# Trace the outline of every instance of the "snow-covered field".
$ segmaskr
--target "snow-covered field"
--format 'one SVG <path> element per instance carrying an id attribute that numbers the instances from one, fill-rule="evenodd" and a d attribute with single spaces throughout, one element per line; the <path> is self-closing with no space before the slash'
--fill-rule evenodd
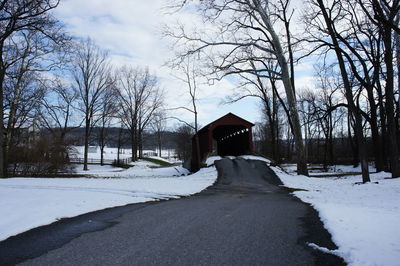
<path id="1" fill-rule="evenodd" d="M 241 155 L 241 156 L 234 157 L 236 156 L 227 156 L 224 158 L 228 158 L 232 159 L 236 158 L 240 158 L 248 160 L 260 160 L 265 162 L 268 164 L 272 163 L 270 162 L 272 161 L 264 157 L 251 155 Z M 205 163 L 208 166 L 214 165 L 215 161 L 220 160 L 223 158 L 220 156 L 211 156 L 209 157 L 208 157 Z"/>
<path id="2" fill-rule="evenodd" d="M 118 150 L 117 148 L 105 147 L 104 152 L 104 159 L 109 160 L 113 160 L 117 159 L 118 155 Z M 174 150 L 162 150 L 162 156 L 163 160 L 164 160 L 171 163 L 177 162 L 176 155 Z M 73 157 L 82 159 L 84 156 L 83 157 L 84 151 L 84 146 L 72 146 L 71 155 Z M 95 151 L 96 152 L 89 152 L 88 154 L 88 158 L 91 159 L 95 159 L 97 160 L 101 158 L 100 148 L 98 147 L 92 147 L 88 149 L 91 151 Z M 120 152 L 120 159 L 123 159 L 132 157 L 132 154 L 131 149 L 121 149 Z M 156 151 L 147 150 L 143 150 L 144 154 L 148 152 L 153 153 Z M 148 156 L 151 157 L 153 156 Z M 161 157 L 156 157 L 159 158 Z"/>
<path id="3" fill-rule="evenodd" d="M 132 163 L 133 167 L 127 169 L 109 166 L 107 165 L 102 166 L 98 165 L 88 165 L 89 171 L 82 170 L 82 165 L 76 165 L 75 173 L 87 175 L 93 177 L 116 178 L 121 178 L 144 177 L 170 177 L 188 175 L 189 171 L 181 166 L 165 167 L 160 168 L 157 164 L 143 160 L 139 160 Z"/>
<path id="4" fill-rule="evenodd" d="M 117 159 L 118 148 L 113 148 L 105 147 L 104 155 L 104 159 L 111 160 Z M 71 154 L 77 158 L 83 158 L 84 150 L 84 146 L 73 146 L 72 149 Z M 100 149 L 96 147 L 96 152 L 89 152 L 88 154 L 88 158 L 91 159 L 100 159 L 101 157 Z M 132 157 L 131 151 L 128 149 L 121 149 L 120 154 L 120 158 L 123 159 Z"/>
<path id="5" fill-rule="evenodd" d="M 323 166 L 320 164 L 311 164 L 313 165 L 309 165 L 309 174 L 312 176 L 316 176 L 333 175 L 337 174 L 341 175 L 346 174 L 354 174 L 361 173 L 361 166 L 354 167 L 351 165 L 338 165 L 328 166 L 327 172 L 323 170 Z M 282 168 L 287 172 L 291 174 L 295 174 L 297 168 L 296 164 L 282 164 L 281 167 Z M 369 165 L 369 171 L 372 172 L 376 172 L 376 168 L 372 165 Z"/>
<path id="6" fill-rule="evenodd" d="M 144 163 L 144 165 L 136 166 L 126 170 L 109 166 L 90 165 L 90 171 L 84 173 L 98 178 L 13 178 L 0 180 L 0 241 L 9 237 L 39 226 L 51 223 L 65 217 L 71 217 L 101 209 L 135 203 L 187 196 L 201 191 L 214 183 L 217 177 L 217 173 L 214 167 L 206 168 L 192 175 L 187 175 L 188 171 L 180 167 L 172 167 L 151 169 Z"/>
<path id="7" fill-rule="evenodd" d="M 347 263 L 354 266 L 377 265 L 387 266 L 392 265 L 400 265 L 400 232 L 399 228 L 400 220 L 400 179 L 385 179 L 391 175 L 383 172 L 370 175 L 373 182 L 365 184 L 359 184 L 362 176 L 358 175 L 340 177 L 318 178 L 313 178 L 288 174 L 277 168 L 273 168 L 285 185 L 291 188 L 303 189 L 306 191 L 295 191 L 294 195 L 298 197 L 303 201 L 311 204 L 318 212 L 325 226 L 332 235 L 333 240 L 339 248 L 337 250 L 329 251 L 310 242 L 310 246 L 321 249 L 326 252 L 331 252 L 344 258 Z M 336 167 L 337 172 L 347 172 L 352 169 L 344 167 Z"/>
<path id="8" fill-rule="evenodd" d="M 0 180 L 0 241 L 35 227 L 51 223 L 65 217 L 70 217 L 97 210 L 134 203 L 187 196 L 199 192 L 215 182 L 217 175 L 215 167 L 204 168 L 195 174 L 189 175 L 187 170 L 181 167 L 153 168 L 152 162 L 138 161 L 131 169 L 114 168 L 110 166 L 89 165 L 89 172 L 80 170 L 81 166 L 77 167 L 77 174 L 88 174 L 94 178 L 16 178 Z M 287 173 L 276 167 L 271 167 L 287 187 L 299 189 L 293 193 L 303 201 L 309 203 L 318 211 L 322 221 L 338 247 L 338 250 L 331 250 L 308 243 L 311 247 L 336 254 L 344 258 L 349 265 L 381 265 L 386 266 L 399 265 L 400 251 L 400 231 L 398 227 L 400 223 L 400 179 L 389 179 L 390 174 L 382 172 L 371 174 L 372 183 L 360 184 L 361 175 L 353 175 L 338 177 L 309 177 L 295 175 L 293 165 L 285 165 Z M 346 166 L 337 166 L 329 170 L 329 173 L 353 173 L 359 170 Z M 209 166 L 222 157 L 215 156 L 206 160 Z M 243 156 L 244 159 L 255 159 L 270 162 L 262 157 Z"/>

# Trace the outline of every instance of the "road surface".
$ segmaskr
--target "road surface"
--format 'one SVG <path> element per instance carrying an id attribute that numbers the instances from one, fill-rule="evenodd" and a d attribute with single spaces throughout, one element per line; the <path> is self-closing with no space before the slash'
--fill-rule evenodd
<path id="1" fill-rule="evenodd" d="M 11 238 L 0 243 L 0 265 L 12 265 L 18 263 L 25 265 L 340 265 L 344 262 L 335 256 L 319 252 L 307 246 L 308 241 L 332 249 L 336 248 L 330 239 L 330 235 L 323 227 L 315 211 L 308 205 L 291 196 L 288 191 L 280 187 L 280 181 L 269 167 L 264 162 L 240 159 L 224 159 L 215 163 L 220 175 L 215 185 L 196 195 L 182 199 L 131 205 L 100 211 L 61 221 L 51 225 L 41 227 Z"/>

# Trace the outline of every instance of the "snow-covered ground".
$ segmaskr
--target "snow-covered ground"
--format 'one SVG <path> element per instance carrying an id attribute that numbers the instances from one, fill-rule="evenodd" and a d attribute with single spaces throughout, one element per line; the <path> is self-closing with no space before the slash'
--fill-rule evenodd
<path id="1" fill-rule="evenodd" d="M 357 175 L 340 177 L 316 178 L 287 174 L 277 167 L 273 169 L 287 187 L 301 189 L 306 191 L 295 191 L 294 195 L 298 197 L 303 201 L 311 204 L 318 212 L 326 228 L 332 235 L 333 240 L 339 248 L 333 251 L 326 250 L 322 247 L 318 247 L 313 243 L 309 243 L 312 247 L 336 254 L 344 258 L 349 265 L 357 266 L 374 265 L 390 266 L 399 265 L 400 255 L 400 232 L 399 228 L 400 220 L 400 179 L 387 179 L 391 174 L 382 172 L 371 174 L 372 183 L 360 184 L 361 176 Z M 337 167 L 340 171 L 347 172 L 352 169 L 344 167 Z"/>
<path id="2" fill-rule="evenodd" d="M 310 175 L 315 176 L 323 175 L 346 174 L 350 174 L 361 173 L 361 166 L 354 167 L 351 165 L 338 165 L 328 166 L 327 172 L 323 170 L 323 166 L 320 164 L 312 164 L 308 166 Z M 287 172 L 295 175 L 297 167 L 296 164 L 281 164 L 283 165 L 279 165 Z M 376 172 L 376 168 L 371 164 L 370 166 L 369 164 L 369 171 L 372 172 Z"/>
<path id="3" fill-rule="evenodd" d="M 13 178 L 0 180 L 0 241 L 11 236 L 39 226 L 51 223 L 65 217 L 72 217 L 85 213 L 106 208 L 134 203 L 187 196 L 201 191 L 214 183 L 217 177 L 217 173 L 214 167 L 202 169 L 197 173 L 185 176 L 189 172 L 181 167 L 153 168 L 135 166 L 127 170 L 108 166 L 91 165 L 90 170 L 83 173 L 103 178 Z"/>
<path id="4" fill-rule="evenodd" d="M 157 164 L 143 160 L 140 160 L 132 163 L 134 166 L 128 169 L 119 168 L 105 165 L 106 166 L 94 165 L 88 165 L 89 171 L 82 170 L 82 165 L 76 165 L 76 173 L 80 175 L 82 174 L 87 175 L 93 177 L 116 178 L 121 178 L 144 177 L 176 177 L 190 174 L 188 170 L 180 166 L 166 167 L 160 167 Z"/>
<path id="5" fill-rule="evenodd" d="M 195 174 L 189 175 L 187 170 L 181 167 L 152 168 L 151 162 L 139 161 L 131 169 L 114 168 L 110 166 L 89 165 L 90 171 L 83 171 L 78 168 L 78 174 L 83 173 L 97 178 L 16 178 L 0 180 L 0 240 L 35 227 L 51 223 L 59 219 L 106 208 L 134 203 L 179 197 L 197 193 L 215 182 L 217 175 L 215 167 L 204 168 Z M 309 203 L 318 211 L 322 221 L 338 247 L 338 250 L 331 250 L 308 243 L 311 247 L 336 254 L 344 258 L 349 265 L 382 265 L 386 266 L 399 265 L 400 251 L 400 231 L 398 227 L 400 223 L 400 179 L 385 179 L 391 174 L 381 172 L 370 175 L 373 182 L 360 185 L 361 175 L 354 175 L 335 177 L 313 178 L 287 173 L 276 167 L 272 167 L 287 187 L 299 189 L 293 193 L 303 201 Z M 329 170 L 330 173 L 348 173 L 360 171 L 347 166 L 338 166 Z M 245 159 L 263 160 L 268 163 L 267 159 L 260 157 L 241 156 Z M 215 156 L 206 161 L 210 165 L 222 157 Z M 286 168 L 293 173 L 295 168 L 289 164 Z"/>
<path id="6" fill-rule="evenodd" d="M 118 152 L 118 148 L 113 148 L 105 147 L 104 155 L 104 159 L 111 160 L 117 159 Z M 73 146 L 72 149 L 71 154 L 77 158 L 83 158 L 84 150 L 84 146 Z M 100 149 L 96 147 L 96 152 L 89 152 L 88 154 L 88 158 L 91 159 L 100 159 L 101 157 Z M 121 149 L 120 154 L 120 158 L 123 159 L 132 157 L 131 150 L 129 149 Z"/>
<path id="7" fill-rule="evenodd" d="M 258 160 L 266 162 L 268 164 L 272 163 L 270 162 L 272 161 L 264 157 L 251 155 L 241 155 L 241 156 L 234 157 L 236 156 L 225 156 L 225 158 L 233 159 L 238 158 L 240 158 L 248 160 Z M 215 161 L 220 160 L 223 158 L 220 156 L 211 156 L 207 158 L 205 164 L 208 166 L 214 165 Z"/>
<path id="8" fill-rule="evenodd" d="M 162 155 L 162 159 L 169 163 L 173 163 L 180 162 L 176 158 L 175 150 L 162 150 Z M 105 147 L 104 152 L 104 159 L 109 160 L 113 160 L 117 159 L 118 155 L 118 149 L 116 148 Z M 82 159 L 84 156 L 84 146 L 73 146 L 70 153 L 73 157 Z M 100 147 L 92 147 L 88 149 L 93 152 L 88 152 L 88 158 L 97 160 L 101 158 Z M 120 159 L 130 158 L 132 155 L 131 149 L 120 149 Z M 153 153 L 156 151 L 148 150 L 143 150 L 144 154 L 149 153 Z M 149 156 L 147 157 L 161 158 L 156 156 Z"/>

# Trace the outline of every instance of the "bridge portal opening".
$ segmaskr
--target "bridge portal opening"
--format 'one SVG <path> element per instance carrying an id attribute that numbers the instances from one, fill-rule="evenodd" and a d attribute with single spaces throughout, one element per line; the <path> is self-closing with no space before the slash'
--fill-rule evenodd
<path id="1" fill-rule="evenodd" d="M 252 130 L 253 124 L 231 113 L 230 113 L 201 128 L 197 134 L 192 137 L 192 154 L 191 167 L 193 172 L 199 169 L 201 163 L 206 159 L 209 154 L 216 154 L 220 156 L 236 156 L 246 154 L 251 154 L 253 151 Z"/>
<path id="2" fill-rule="evenodd" d="M 244 126 L 240 125 L 225 125 L 216 127 L 213 131 L 213 138 L 216 143 L 216 151 L 219 156 L 236 156 L 250 153 L 249 133 L 249 129 Z"/>

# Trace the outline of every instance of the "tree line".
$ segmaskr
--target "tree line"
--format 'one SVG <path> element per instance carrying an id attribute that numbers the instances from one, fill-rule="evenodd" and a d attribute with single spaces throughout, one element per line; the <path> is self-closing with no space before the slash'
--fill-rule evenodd
<path id="1" fill-rule="evenodd" d="M 9 171 L 54 172 L 65 170 L 68 153 L 65 137 L 72 129 L 82 126 L 85 128 L 84 141 L 84 170 L 87 170 L 88 149 L 94 126 L 98 129 L 96 133 L 102 156 L 107 142 L 107 128 L 116 124 L 129 130 L 132 147 L 132 160 L 135 161 L 143 153 L 142 138 L 144 130 L 151 127 L 161 134 L 164 126 L 164 118 L 163 107 L 164 95 L 157 78 L 147 67 L 131 66 L 116 67 L 112 65 L 108 53 L 99 47 L 90 39 L 78 39 L 67 34 L 61 23 L 52 15 L 52 11 L 60 4 L 60 0 L 22 0 L 18 1 L 2 0 L 0 4 L 0 141 L 0 177 L 6 177 Z"/>
<path id="2" fill-rule="evenodd" d="M 299 174 L 308 174 L 307 163 L 323 155 L 324 165 L 335 162 L 335 153 L 343 146 L 351 149 L 354 161 L 360 163 L 364 183 L 369 181 L 368 161 L 372 158 L 378 171 L 390 171 L 393 177 L 400 177 L 400 103 L 399 98 L 400 76 L 400 51 L 399 22 L 400 0 L 306 0 L 300 8 L 288 0 L 216 0 L 192 1 L 170 0 L 177 12 L 187 9 L 200 15 L 204 26 L 182 25 L 169 25 L 164 32 L 165 37 L 173 39 L 176 55 L 170 64 L 182 70 L 192 98 L 195 121 L 197 116 L 195 87 L 191 87 L 196 78 L 190 75 L 206 77 L 210 83 L 230 76 L 238 85 L 225 102 L 235 102 L 247 97 L 255 97 L 261 100 L 264 118 L 257 131 L 257 138 L 264 142 L 271 157 L 278 162 L 288 157 L 296 160 Z M 61 24 L 51 13 L 59 4 L 60 0 L 0 0 L 0 176 L 6 176 L 11 167 L 17 167 L 16 161 L 30 162 L 44 157 L 43 161 L 62 160 L 68 153 L 64 136 L 75 127 L 83 126 L 85 130 L 85 160 L 94 125 L 99 129 L 96 134 L 102 152 L 106 144 L 107 128 L 114 122 L 129 130 L 132 146 L 133 161 L 141 156 L 143 131 L 147 128 L 162 126 L 165 120 L 163 109 L 163 92 L 155 75 L 146 68 L 127 66 L 118 68 L 112 65 L 108 54 L 89 39 L 79 40 L 68 35 Z M 315 63 L 316 79 L 310 88 L 298 87 L 295 75 L 305 61 Z M 45 128 L 50 136 L 37 136 L 37 130 Z M 198 72 L 184 67 L 194 63 Z M 17 166 L 30 168 L 30 163 Z"/>
<path id="3" fill-rule="evenodd" d="M 325 157 L 325 163 L 334 161 L 333 146 L 338 144 L 337 138 L 347 138 L 361 166 L 363 182 L 369 182 L 368 155 L 367 143 L 371 143 L 373 158 L 377 171 L 390 171 L 393 177 L 400 177 L 400 104 L 399 100 L 400 74 L 400 34 L 400 0 L 304 0 L 301 7 L 288 0 L 205 0 L 200 2 L 175 0 L 171 6 L 178 12 L 185 10 L 196 11 L 204 24 L 203 28 L 177 24 L 165 29 L 165 35 L 174 40 L 176 51 L 175 62 L 178 64 L 188 57 L 196 55 L 205 70 L 208 80 L 218 80 L 231 75 L 237 82 L 237 90 L 227 98 L 226 102 L 235 102 L 247 97 L 256 97 L 262 100 L 264 119 L 259 132 L 268 143 L 270 155 L 277 161 L 282 160 L 283 147 L 294 148 L 298 174 L 308 174 L 307 164 L 320 150 L 311 148 L 314 143 L 321 140 Z M 302 62 L 314 62 L 317 76 L 312 89 L 296 86 L 296 68 L 300 68 Z"/>

